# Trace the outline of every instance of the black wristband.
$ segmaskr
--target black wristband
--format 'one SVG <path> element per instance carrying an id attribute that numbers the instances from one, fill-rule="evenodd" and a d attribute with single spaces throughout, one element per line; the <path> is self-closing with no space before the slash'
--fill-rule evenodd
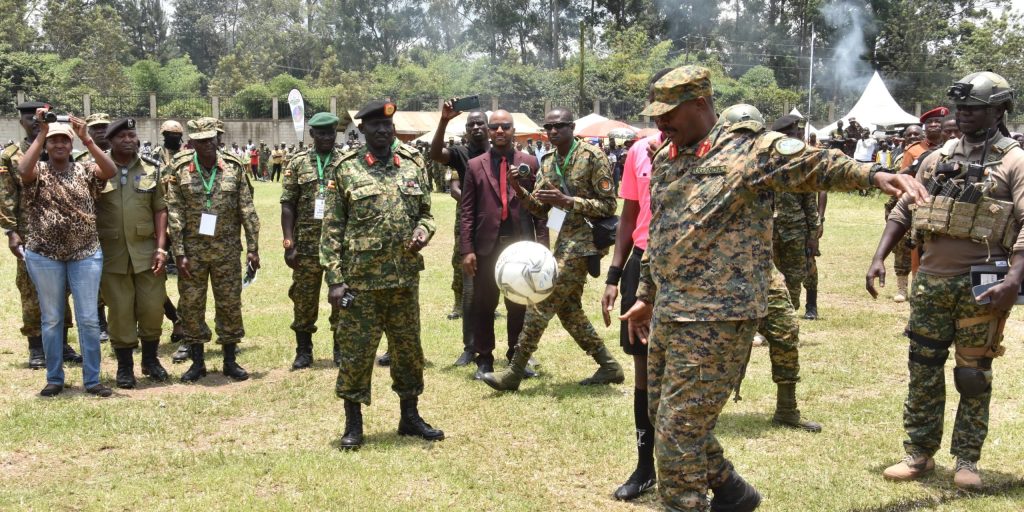
<path id="1" fill-rule="evenodd" d="M 607 275 L 606 284 L 611 285 L 618 286 L 624 270 L 620 267 L 614 266 L 610 266 L 608 270 Z"/>

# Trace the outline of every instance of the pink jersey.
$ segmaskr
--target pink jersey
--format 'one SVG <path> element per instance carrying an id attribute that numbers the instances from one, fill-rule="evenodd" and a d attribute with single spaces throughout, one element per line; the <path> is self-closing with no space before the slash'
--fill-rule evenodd
<path id="1" fill-rule="evenodd" d="M 660 135 L 654 135 L 633 143 L 628 151 L 624 165 L 619 193 L 621 198 L 638 202 L 640 207 L 636 221 L 636 227 L 632 234 L 633 243 L 635 247 L 646 250 L 647 246 L 649 226 L 651 218 L 650 197 L 650 184 L 652 169 L 652 163 L 647 153 L 650 144 L 660 144 Z"/>

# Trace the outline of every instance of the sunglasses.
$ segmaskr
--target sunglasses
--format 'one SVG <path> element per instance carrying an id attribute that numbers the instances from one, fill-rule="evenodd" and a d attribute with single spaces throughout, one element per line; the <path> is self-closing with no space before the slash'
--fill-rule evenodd
<path id="1" fill-rule="evenodd" d="M 487 125 L 490 130 L 497 130 L 500 128 L 505 131 L 511 130 L 513 126 L 513 123 L 510 122 L 506 123 L 491 123 Z"/>
<path id="2" fill-rule="evenodd" d="M 559 122 L 557 123 L 550 123 L 542 125 L 543 129 L 547 131 L 556 130 L 561 130 L 568 127 L 572 125 L 572 123 L 564 122 Z"/>

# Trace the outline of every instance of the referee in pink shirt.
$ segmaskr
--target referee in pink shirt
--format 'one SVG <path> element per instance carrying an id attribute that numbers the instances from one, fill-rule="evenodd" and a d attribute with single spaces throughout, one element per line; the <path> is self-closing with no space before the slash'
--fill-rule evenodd
<path id="1" fill-rule="evenodd" d="M 639 284 L 641 258 L 647 246 L 649 225 L 651 219 L 650 196 L 650 184 L 652 165 L 650 154 L 662 144 L 665 136 L 661 133 L 635 142 L 629 147 L 623 169 L 619 195 L 624 200 L 611 265 L 607 273 L 606 288 L 601 301 L 603 318 L 606 326 L 611 326 L 611 312 L 621 289 L 621 312 L 625 314 L 636 301 L 635 294 Z M 648 413 L 647 384 L 647 346 L 643 344 L 630 344 L 627 321 L 620 321 L 620 344 L 626 353 L 633 356 L 635 371 L 634 412 L 638 458 L 636 469 L 628 479 L 615 491 L 614 496 L 621 500 L 632 500 L 654 486 L 657 480 L 653 454 L 654 444 L 654 428 Z M 653 75 L 648 85 L 655 82 L 672 69 L 666 68 Z M 659 130 L 664 128 L 659 124 Z"/>

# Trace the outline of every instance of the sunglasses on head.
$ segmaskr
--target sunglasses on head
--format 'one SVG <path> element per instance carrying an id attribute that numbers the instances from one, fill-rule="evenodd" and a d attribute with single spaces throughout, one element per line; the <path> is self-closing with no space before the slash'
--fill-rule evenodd
<path id="1" fill-rule="evenodd" d="M 500 128 L 505 131 L 509 131 L 514 126 L 510 121 L 505 123 L 491 123 L 487 125 L 490 130 L 496 130 Z"/>
<path id="2" fill-rule="evenodd" d="M 548 123 L 541 126 L 547 131 L 554 130 L 560 130 L 570 126 L 573 123 L 563 122 L 556 123 Z"/>

